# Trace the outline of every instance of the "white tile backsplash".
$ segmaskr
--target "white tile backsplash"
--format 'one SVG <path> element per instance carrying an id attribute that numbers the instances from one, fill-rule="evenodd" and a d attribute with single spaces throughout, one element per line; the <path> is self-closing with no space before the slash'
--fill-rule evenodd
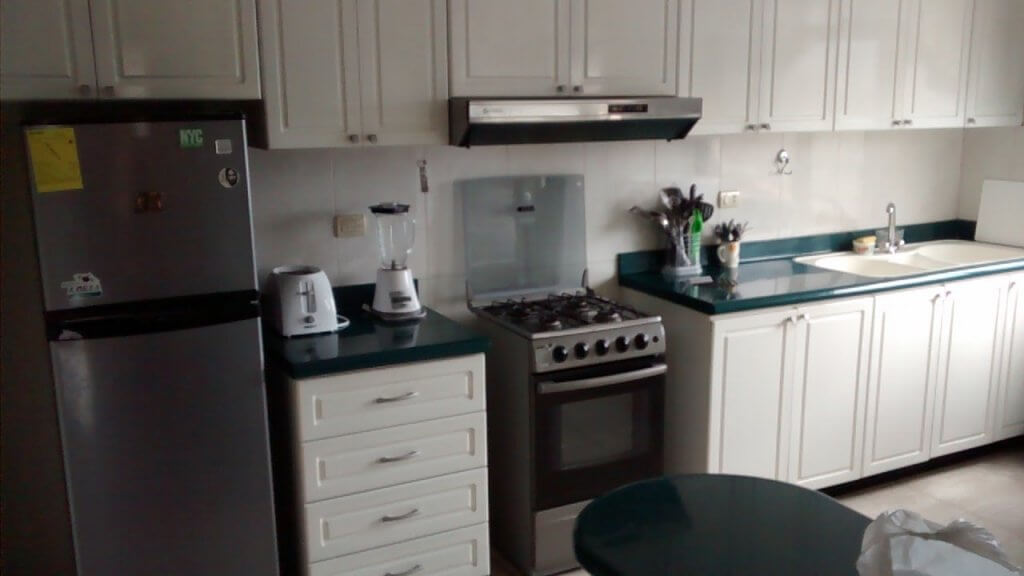
<path id="1" fill-rule="evenodd" d="M 910 223 L 972 216 L 970 191 L 984 174 L 1024 178 L 1024 129 L 962 131 L 945 130 L 696 136 L 677 142 L 624 142 L 472 148 L 434 147 L 373 148 L 348 150 L 271 151 L 251 150 L 256 246 L 261 278 L 274 266 L 286 263 L 306 263 L 324 267 L 334 284 L 373 282 L 377 263 L 374 222 L 366 207 L 381 201 L 393 200 L 412 204 L 417 218 L 417 238 L 411 264 L 420 281 L 423 301 L 447 313 L 464 317 L 464 268 L 461 207 L 454 196 L 453 183 L 459 179 L 517 174 L 583 173 L 586 181 L 587 252 L 592 286 L 608 296 L 616 295 L 615 260 L 617 253 L 659 247 L 660 238 L 651 225 L 626 212 L 631 205 L 657 206 L 657 188 L 674 185 L 686 190 L 693 181 L 708 202 L 716 202 L 718 190 L 741 190 L 741 207 L 717 211 L 707 229 L 724 219 L 748 220 L 751 239 L 765 239 L 884 226 L 886 202 L 897 202 L 899 222 Z M 333 238 L 332 216 L 344 212 L 366 212 L 368 227 L 364 238 Z M 776 175 L 773 160 L 783 146 L 790 152 L 792 175 Z M 417 160 L 426 159 L 430 192 L 420 194 Z"/>

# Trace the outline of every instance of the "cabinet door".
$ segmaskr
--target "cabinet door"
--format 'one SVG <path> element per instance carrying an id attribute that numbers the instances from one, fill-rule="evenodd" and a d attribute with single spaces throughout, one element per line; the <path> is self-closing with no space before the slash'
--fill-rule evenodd
<path id="1" fill-rule="evenodd" d="M 932 441 L 932 457 L 951 453 L 985 444 L 992 440 L 992 406 L 995 399 L 998 377 L 998 347 L 1001 341 L 999 335 L 1003 326 L 1001 319 L 1005 282 L 986 278 L 981 280 L 963 282 L 948 286 L 945 299 L 937 392 Z"/>
<path id="2" fill-rule="evenodd" d="M 838 47 L 838 0 L 766 0 L 764 14 L 764 32 L 762 42 L 762 68 L 759 102 L 759 129 L 782 131 L 827 131 L 832 129 L 835 99 L 836 52 Z"/>
<path id="3" fill-rule="evenodd" d="M 361 104 L 363 140 L 369 144 L 447 144 L 447 37 L 445 0 L 359 0 L 359 49 Z"/>
<path id="4" fill-rule="evenodd" d="M 714 322 L 709 460 L 709 471 L 738 474 L 785 480 L 788 474 L 788 464 L 793 344 L 794 311 L 760 312 Z"/>
<path id="5" fill-rule="evenodd" d="M 923 462 L 929 459 L 935 384 L 937 379 L 939 343 L 942 314 L 942 291 L 938 287 L 877 296 L 875 302 L 871 362 L 869 372 L 863 472 L 865 476 Z"/>
<path id="6" fill-rule="evenodd" d="M 95 76 L 88 0 L 4 0 L 0 5 L 0 86 L 3 99 L 70 99 L 95 97 Z"/>
<path id="7" fill-rule="evenodd" d="M 573 93 L 587 95 L 674 95 L 676 91 L 678 44 L 679 0 L 572 0 L 571 8 L 571 81 Z"/>
<path id="8" fill-rule="evenodd" d="M 793 413 L 793 429 L 790 457 L 789 481 L 804 486 L 815 488 L 851 481 L 860 477 L 862 468 L 862 446 L 873 302 L 871 297 L 855 300 L 802 308 L 797 333 L 794 368 Z"/>
<path id="9" fill-rule="evenodd" d="M 693 134 L 711 134 L 736 133 L 754 129 L 758 111 L 758 88 L 760 81 L 760 50 L 763 6 L 761 0 L 683 0 L 681 20 L 682 35 L 679 95 L 704 98 L 702 119 L 694 127 Z"/>
<path id="10" fill-rule="evenodd" d="M 1011 278 L 1008 287 L 1008 294 L 1005 319 L 1006 323 L 1004 332 L 1002 357 L 1003 363 L 1002 380 L 999 395 L 995 403 L 996 413 L 996 421 L 995 439 L 998 440 L 1024 434 L 1024 274 Z"/>
<path id="11" fill-rule="evenodd" d="M 569 91 L 570 13 L 569 0 L 449 0 L 451 77 L 452 96 L 536 96 L 553 95 Z"/>
<path id="12" fill-rule="evenodd" d="M 255 0 L 206 0 L 202 2 L 172 2 L 164 0 L 91 0 L 97 77 L 101 97 L 168 99 L 259 99 L 260 93 Z"/>
<path id="13" fill-rule="evenodd" d="M 268 145 L 272 148 L 333 147 L 357 144 L 360 139 L 359 69 L 357 23 L 357 0 L 260 0 L 260 37 L 262 50 L 264 96 Z"/>
<path id="14" fill-rule="evenodd" d="M 903 90 L 903 120 L 915 128 L 962 127 L 964 123 L 970 34 L 974 0 L 908 0 L 905 4 L 905 16 L 910 24 L 907 36 L 908 43 L 897 79 Z"/>
<path id="15" fill-rule="evenodd" d="M 835 129 L 843 130 L 889 129 L 896 123 L 897 103 L 902 96 L 902 91 L 897 92 L 896 76 L 901 28 L 900 10 L 904 0 L 843 0 L 841 7 L 838 58 L 838 92 L 836 96 Z"/>
<path id="16" fill-rule="evenodd" d="M 1019 0 L 975 0 L 967 98 L 967 126 L 1021 126 L 1024 114 L 1024 33 L 1024 3 Z"/>

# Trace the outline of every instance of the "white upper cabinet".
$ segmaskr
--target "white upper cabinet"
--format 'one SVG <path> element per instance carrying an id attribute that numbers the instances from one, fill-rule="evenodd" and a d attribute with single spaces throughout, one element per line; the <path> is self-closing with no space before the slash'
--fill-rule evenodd
<path id="1" fill-rule="evenodd" d="M 974 0 L 906 0 L 904 4 L 905 18 L 910 24 L 905 35 L 906 42 L 901 60 L 904 65 L 897 70 L 897 81 L 902 87 L 902 123 L 917 128 L 959 127 L 964 125 L 971 24 Z"/>
<path id="2" fill-rule="evenodd" d="M 185 2 L 161 0 L 91 0 L 92 25 L 96 59 L 96 75 L 101 97 L 173 99 L 259 99 L 260 91 L 255 0 L 206 0 L 202 2 Z"/>
<path id="3" fill-rule="evenodd" d="M 975 0 L 967 98 L 966 126 L 1020 126 L 1024 117 L 1024 32 L 1024 3 L 1020 0 Z"/>
<path id="4" fill-rule="evenodd" d="M 871 361 L 867 402 L 863 472 L 866 476 L 928 461 L 930 455 L 934 391 L 936 386 L 942 313 L 942 290 L 940 286 L 878 296 L 875 301 Z"/>
<path id="5" fill-rule="evenodd" d="M 693 132 L 698 134 L 764 131 L 806 131 L 831 129 L 834 115 L 835 62 L 838 45 L 839 0 L 684 0 L 682 6 L 679 74 L 681 95 L 704 98 L 704 113 Z"/>
<path id="6" fill-rule="evenodd" d="M 0 93 L 4 99 L 67 99 L 95 97 L 95 77 L 88 0 L 3 0 L 0 4 Z"/>
<path id="7" fill-rule="evenodd" d="M 456 96 L 542 96 L 568 92 L 570 83 L 569 64 L 570 0 L 449 0 L 451 77 L 452 94 Z"/>
<path id="8" fill-rule="evenodd" d="M 573 92 L 588 95 L 675 95 L 677 87 L 678 25 L 678 0 L 571 0 L 571 81 Z"/>
<path id="9" fill-rule="evenodd" d="M 674 95 L 677 87 L 678 27 L 679 0 L 516 0 L 449 0 L 451 77 L 452 94 L 458 96 L 645 95 Z"/>
<path id="10" fill-rule="evenodd" d="M 943 455 L 988 443 L 992 440 L 992 407 L 996 396 L 1000 334 L 1004 325 L 1001 316 L 1006 284 L 994 279 L 983 278 L 949 285 L 944 299 L 945 307 L 932 438 L 931 457 Z"/>
<path id="11" fill-rule="evenodd" d="M 447 23 L 443 0 L 359 0 L 359 56 L 363 137 L 370 144 L 447 144 Z"/>
<path id="12" fill-rule="evenodd" d="M 838 0 L 765 0 L 764 25 L 762 40 L 762 68 L 758 128 L 762 130 L 801 131 L 819 131 L 830 130 L 833 124 L 836 52 L 838 45 Z"/>
<path id="13" fill-rule="evenodd" d="M 272 148 L 296 148 L 446 143 L 447 123 L 446 109 L 447 89 L 446 21 L 443 0 L 260 0 L 260 33 L 264 67 L 263 77 L 268 145 Z"/>
<path id="14" fill-rule="evenodd" d="M 861 476 L 864 419 L 870 350 L 873 301 L 869 298 L 801 307 L 797 331 L 792 414 L 793 418 L 789 482 L 813 488 L 856 480 Z"/>
<path id="15" fill-rule="evenodd" d="M 998 399 L 995 404 L 998 408 L 995 418 L 995 441 L 1024 434 L 1024 274 L 1009 278 L 1002 357 L 1001 382 Z"/>
<path id="16" fill-rule="evenodd" d="M 757 99 L 760 82 L 760 41 L 762 10 L 762 0 L 683 0 L 681 7 L 679 74 L 679 95 L 703 98 L 703 116 L 693 129 L 693 134 L 737 133 L 748 129 L 753 130 L 759 112 Z"/>
<path id="17" fill-rule="evenodd" d="M 843 0 L 841 6 L 835 129 L 842 130 L 888 129 L 899 125 L 897 101 L 903 94 L 897 95 L 896 75 L 899 58 L 899 43 L 901 35 L 901 6 L 905 0 Z"/>

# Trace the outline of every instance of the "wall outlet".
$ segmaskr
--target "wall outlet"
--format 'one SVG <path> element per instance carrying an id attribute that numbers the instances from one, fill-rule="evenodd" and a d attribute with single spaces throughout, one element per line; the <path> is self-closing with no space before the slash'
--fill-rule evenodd
<path id="1" fill-rule="evenodd" d="M 718 208 L 725 209 L 737 208 L 739 206 L 741 193 L 737 190 L 732 190 L 730 191 L 720 191 L 718 195 Z"/>
<path id="2" fill-rule="evenodd" d="M 366 231 L 366 222 L 365 215 L 361 213 L 356 213 L 352 214 L 336 214 L 333 222 L 334 236 L 338 238 L 355 237 L 360 237 L 365 235 Z"/>

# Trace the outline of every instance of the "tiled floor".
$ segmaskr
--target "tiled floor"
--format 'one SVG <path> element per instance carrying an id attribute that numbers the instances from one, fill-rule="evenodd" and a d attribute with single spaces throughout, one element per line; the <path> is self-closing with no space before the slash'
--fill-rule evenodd
<path id="1" fill-rule="evenodd" d="M 943 523 L 962 518 L 983 526 L 995 535 L 1011 559 L 1018 564 L 1024 564 L 1024 442 L 1018 442 L 994 452 L 971 459 L 838 496 L 839 501 L 869 517 L 873 518 L 885 510 L 900 508 L 912 510 L 935 522 Z M 496 554 L 492 554 L 492 576 L 521 576 Z M 564 576 L 587 576 L 583 570 L 569 572 Z"/>

